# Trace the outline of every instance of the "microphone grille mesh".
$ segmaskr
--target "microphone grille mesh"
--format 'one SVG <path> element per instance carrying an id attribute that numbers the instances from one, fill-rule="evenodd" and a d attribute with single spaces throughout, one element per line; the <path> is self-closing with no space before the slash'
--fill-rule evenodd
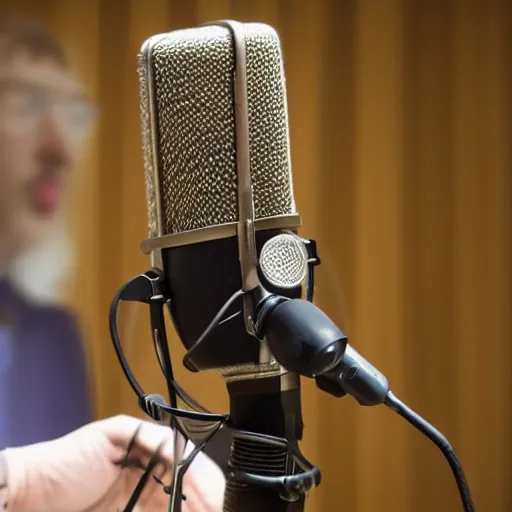
<path id="1" fill-rule="evenodd" d="M 307 273 L 308 254 L 303 241 L 297 236 L 293 234 L 284 233 L 271 238 L 267 241 L 262 248 L 259 259 L 260 269 L 267 280 L 273 285 L 282 288 L 293 288 L 298 286 L 305 280 Z"/>
<path id="2" fill-rule="evenodd" d="M 146 70 L 147 66 L 147 57 L 144 53 L 139 53 L 138 58 L 138 65 L 139 85 L 141 101 L 140 104 L 140 111 L 142 131 L 143 155 L 145 174 L 144 172 L 145 180 L 146 200 L 148 215 L 148 220 L 149 236 L 153 237 L 158 235 L 157 221 L 158 209 L 157 205 L 154 173 L 152 171 L 153 167 L 152 124 L 149 104 L 150 100 L 148 77 Z"/>
<path id="3" fill-rule="evenodd" d="M 157 203 L 154 179 L 159 181 L 163 236 L 238 221 L 234 102 L 234 46 L 227 28 L 216 26 L 175 31 L 155 37 L 145 50 L 149 55 L 140 55 L 139 65 L 146 185 L 149 213 L 150 236 L 156 236 Z M 250 23 L 244 25 L 246 36 L 251 172 L 256 219 L 295 214 L 289 148 L 285 81 L 279 39 L 274 29 L 264 24 Z M 153 123 L 148 109 L 152 101 L 155 117 Z M 158 169 L 158 178 L 153 171 L 155 155 Z"/>

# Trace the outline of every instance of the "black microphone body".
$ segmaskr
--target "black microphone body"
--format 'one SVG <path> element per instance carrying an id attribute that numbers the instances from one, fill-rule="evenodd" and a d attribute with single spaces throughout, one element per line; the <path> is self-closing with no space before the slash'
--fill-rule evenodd
<path id="1" fill-rule="evenodd" d="M 234 377 L 233 381 L 227 377 L 230 423 L 206 445 L 204 450 L 224 471 L 227 476 L 225 512 L 303 512 L 305 503 L 303 495 L 293 502 L 285 501 L 275 490 L 235 481 L 230 475 L 233 470 L 242 471 L 264 476 L 283 476 L 292 473 L 293 469 L 289 454 L 290 447 L 297 448 L 303 432 L 300 379 L 296 374 L 289 373 L 279 376 L 264 377 L 259 373 L 263 365 L 259 365 L 261 342 L 245 330 L 241 298 L 230 307 L 225 316 L 228 320 L 217 326 L 195 352 L 192 360 L 195 371 L 222 367 L 223 371 L 245 365 L 254 367 L 254 378 Z M 232 270 L 238 266 L 237 239 L 233 237 L 162 250 L 164 271 L 172 296 L 169 306 L 175 327 L 184 346 L 190 349 L 228 298 L 241 287 L 240 273 Z M 255 233 L 258 252 L 268 240 L 279 234 L 281 230 L 266 230 Z M 244 433 L 258 434 L 281 440 L 282 446 L 272 444 L 272 439 L 264 438 L 259 442 L 252 436 L 248 438 Z M 291 299 L 301 297 L 301 287 L 283 291 Z M 276 289 L 261 276 L 270 292 Z"/>
<path id="2" fill-rule="evenodd" d="M 162 251 L 164 272 L 172 295 L 170 309 L 174 324 L 181 341 L 186 349 L 190 349 L 228 298 L 242 286 L 240 272 L 235 270 L 239 267 L 236 237 L 231 237 L 166 249 Z M 232 304 L 224 316 L 226 320 L 219 324 L 204 340 L 191 359 L 194 371 L 218 369 L 223 372 L 244 365 L 258 366 L 261 362 L 260 357 L 261 341 L 246 332 L 242 310 L 242 298 Z M 265 242 L 280 234 L 283 230 L 265 230 L 256 232 L 256 245 L 259 253 Z M 299 298 L 302 292 L 300 287 L 279 291 L 288 298 Z M 270 293 L 277 289 L 269 283 L 260 275 Z"/>
<path id="3" fill-rule="evenodd" d="M 246 332 L 242 311 L 242 300 L 238 299 L 226 313 L 227 321 L 223 322 L 208 335 L 193 356 L 194 371 L 222 367 L 224 372 L 247 364 L 255 368 L 252 378 L 226 376 L 229 399 L 230 422 L 226 429 L 215 436 L 204 449 L 223 469 L 227 477 L 225 512 L 300 512 L 304 510 L 304 497 L 300 496 L 293 502 L 285 501 L 275 490 L 236 481 L 229 475 L 234 470 L 265 476 L 281 476 L 292 474 L 294 469 L 289 453 L 291 447 L 298 449 L 298 444 L 302 439 L 303 425 L 299 376 L 292 373 L 267 377 L 261 374 L 260 353 L 261 341 Z M 232 270 L 238 265 L 237 240 L 233 237 L 162 250 L 164 271 L 172 294 L 170 308 L 175 327 L 183 344 L 189 350 L 228 298 L 241 286 L 240 274 Z M 258 253 L 266 242 L 282 231 L 266 230 L 255 233 Z M 291 299 L 301 297 L 301 287 L 283 291 Z M 259 434 L 264 437 L 259 441 L 253 437 L 247 437 L 244 433 Z M 261 276 L 270 292 L 276 288 Z M 272 443 L 274 438 L 282 442 L 280 446 Z"/>
<path id="4" fill-rule="evenodd" d="M 231 424 L 233 431 L 231 449 L 228 465 L 229 470 L 243 471 L 264 476 L 283 476 L 293 473 L 292 461 L 289 456 L 290 445 L 297 445 L 302 438 L 303 423 L 302 421 L 300 383 L 299 376 L 288 374 L 282 377 L 274 377 L 251 380 L 243 380 L 228 384 Z M 267 489 L 259 485 L 240 483 L 235 479 L 228 479 L 225 500 L 225 512 L 259 512 L 264 510 L 274 512 L 303 512 L 306 498 L 302 495 L 295 497 L 295 501 L 289 502 L 278 495 L 274 489 Z M 244 436 L 244 432 L 261 434 L 261 442 L 253 436 Z M 282 441 L 273 443 L 274 438 Z"/>

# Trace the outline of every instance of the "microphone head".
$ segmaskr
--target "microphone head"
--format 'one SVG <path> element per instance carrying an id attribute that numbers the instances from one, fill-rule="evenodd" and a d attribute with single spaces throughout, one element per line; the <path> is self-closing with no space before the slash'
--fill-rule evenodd
<path id="1" fill-rule="evenodd" d="M 235 46 L 229 28 L 213 25 L 188 29 L 152 36 L 144 44 L 139 55 L 142 128 L 150 238 L 166 236 L 165 245 L 169 247 L 235 235 L 238 220 L 236 135 L 234 90 L 235 76 Z M 243 27 L 245 38 L 249 124 L 250 165 L 256 229 L 281 228 L 297 228 L 300 224 L 293 195 L 285 80 L 279 37 L 272 27 L 259 23 L 244 23 Z M 145 244 L 146 250 L 155 247 L 155 239 Z"/>
<path id="2" fill-rule="evenodd" d="M 139 55 L 140 95 L 145 175 L 149 222 L 149 237 L 142 245 L 143 251 L 152 255 L 154 265 L 164 271 L 171 295 L 170 309 L 174 325 L 184 346 L 189 350 L 229 298 L 246 284 L 244 262 L 254 266 L 259 283 L 270 292 L 293 298 L 301 297 L 307 258 L 291 238 L 301 223 L 294 200 L 291 166 L 285 77 L 279 37 L 273 27 L 259 23 L 217 22 L 209 25 L 151 36 L 143 45 Z M 218 369 L 226 378 L 280 374 L 283 370 L 262 342 L 247 332 L 244 314 L 244 304 L 241 298 L 233 303 L 220 322 L 203 341 L 190 362 L 198 370 Z M 244 168 L 248 179 L 244 182 Z"/>

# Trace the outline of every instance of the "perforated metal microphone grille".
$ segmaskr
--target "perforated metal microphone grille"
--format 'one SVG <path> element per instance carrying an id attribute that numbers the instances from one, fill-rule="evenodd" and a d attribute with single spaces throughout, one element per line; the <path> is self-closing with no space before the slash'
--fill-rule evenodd
<path id="1" fill-rule="evenodd" d="M 146 184 L 150 237 L 175 234 L 238 221 L 234 99 L 234 46 L 229 29 L 218 26 L 205 26 L 153 36 L 145 43 L 139 55 L 139 67 Z M 249 23 L 244 25 L 246 40 L 251 175 L 256 219 L 296 214 L 293 191 L 289 149 L 288 120 L 285 81 L 279 38 L 274 29 L 265 24 Z M 157 228 L 160 213 L 161 233 Z"/>
<path id="2" fill-rule="evenodd" d="M 283 233 L 269 239 L 263 246 L 260 254 L 259 263 L 261 271 L 267 280 L 273 285 L 282 288 L 293 288 L 299 286 L 305 279 L 307 275 L 308 254 L 303 241 L 296 235 L 287 233 Z"/>

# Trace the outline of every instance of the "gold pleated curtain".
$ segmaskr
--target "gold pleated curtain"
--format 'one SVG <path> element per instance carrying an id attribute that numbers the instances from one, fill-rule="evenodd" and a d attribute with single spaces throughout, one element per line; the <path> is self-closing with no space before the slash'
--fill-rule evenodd
<path id="1" fill-rule="evenodd" d="M 147 234 L 135 55 L 144 39 L 153 34 L 221 18 L 264 21 L 274 26 L 281 34 L 287 78 L 293 165 L 296 198 L 304 223 L 303 234 L 317 239 L 323 262 L 318 272 L 317 303 L 345 330 L 354 345 L 389 377 L 394 392 L 437 426 L 451 440 L 466 469 L 479 512 L 512 511 L 511 348 L 511 104 L 511 3 L 497 0 L 322 0 L 232 0 L 94 0 L 12 1 L 3 1 L 4 6 L 47 22 L 78 59 L 79 72 L 101 109 L 100 125 L 77 174 L 72 223 L 80 265 L 69 300 L 81 316 L 91 359 L 99 417 L 124 412 L 139 414 L 136 401 L 119 368 L 108 333 L 108 309 L 114 293 L 124 281 L 150 266 L 138 247 Z M 311 382 L 304 382 L 305 454 L 323 470 L 323 482 L 309 499 L 308 511 L 409 512 L 461 510 L 450 469 L 434 446 L 387 408 L 360 408 L 351 398 L 336 399 L 319 392 Z M 191 375 L 180 368 L 177 376 L 193 395 L 217 410 L 227 410 L 225 387 L 215 374 Z M 133 344 L 137 373 L 147 385 L 161 386 L 150 344 Z M 172 346 L 181 356 L 179 343 L 173 333 Z"/>

